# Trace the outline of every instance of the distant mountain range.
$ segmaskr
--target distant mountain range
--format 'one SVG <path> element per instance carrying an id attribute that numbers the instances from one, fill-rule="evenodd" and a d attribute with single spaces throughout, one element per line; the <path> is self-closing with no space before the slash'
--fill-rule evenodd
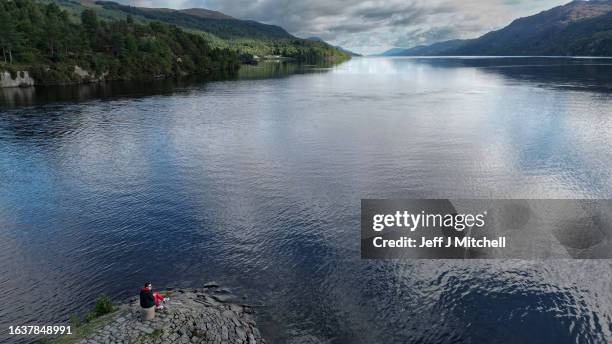
<path id="1" fill-rule="evenodd" d="M 408 49 L 394 48 L 380 54 L 384 56 L 536 56 L 612 56 L 612 0 L 600 0 L 582 1 L 578 0 L 551 9 L 532 16 L 516 19 L 509 25 L 499 30 L 490 32 L 476 39 L 444 41 L 430 45 L 418 46 Z"/>
<path id="2" fill-rule="evenodd" d="M 180 10 L 165 8 L 148 8 L 123 5 L 112 1 L 78 0 L 38 0 L 42 2 L 55 2 L 70 13 L 75 20 L 80 20 L 81 13 L 86 9 L 94 10 L 102 20 L 124 20 L 129 16 L 138 22 L 148 23 L 157 21 L 180 27 L 188 31 L 202 34 L 212 47 L 219 48 L 226 48 L 236 51 L 241 54 L 261 57 L 269 55 L 288 57 L 304 60 L 320 59 L 329 60 L 343 60 L 349 58 L 349 54 L 322 41 L 312 41 L 295 37 L 279 26 L 260 23 L 255 21 L 238 19 L 220 12 L 199 8 L 195 8 Z"/>
<path id="3" fill-rule="evenodd" d="M 223 39 L 246 38 L 254 38 L 277 39 L 281 38 L 290 39 L 295 38 L 285 30 L 278 26 L 264 24 L 254 21 L 237 19 L 219 12 L 196 8 L 184 10 L 176 10 L 164 8 L 145 8 L 122 5 L 111 1 L 96 1 L 95 4 L 100 6 L 104 9 L 123 13 L 147 19 L 203 31 L 207 32 Z"/>

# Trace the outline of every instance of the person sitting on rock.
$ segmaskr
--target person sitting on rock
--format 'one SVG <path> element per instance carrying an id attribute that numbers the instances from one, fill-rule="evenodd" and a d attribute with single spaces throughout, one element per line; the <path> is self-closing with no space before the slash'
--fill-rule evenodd
<path id="1" fill-rule="evenodd" d="M 149 308 L 154 306 L 158 309 L 162 309 L 165 307 L 160 303 L 165 303 L 170 298 L 164 298 L 160 293 L 152 291 L 152 284 L 149 282 L 145 282 L 144 287 L 140 291 L 140 304 L 142 308 Z"/>

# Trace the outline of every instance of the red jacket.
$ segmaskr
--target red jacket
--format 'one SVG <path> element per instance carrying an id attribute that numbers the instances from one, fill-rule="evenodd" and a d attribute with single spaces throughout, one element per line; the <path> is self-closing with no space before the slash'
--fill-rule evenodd
<path id="1" fill-rule="evenodd" d="M 152 307 L 156 305 L 155 300 L 155 298 L 151 289 L 152 288 L 142 288 L 140 291 L 140 306 L 144 308 L 148 308 Z"/>

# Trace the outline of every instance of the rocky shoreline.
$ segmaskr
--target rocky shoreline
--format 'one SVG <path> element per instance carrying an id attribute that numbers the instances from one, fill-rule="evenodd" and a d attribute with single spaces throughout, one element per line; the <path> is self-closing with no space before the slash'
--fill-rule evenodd
<path id="1" fill-rule="evenodd" d="M 29 72 L 25 71 L 17 71 L 13 77 L 10 72 L 6 71 L 0 71 L 0 88 L 28 87 L 35 86 L 35 80 L 30 76 Z"/>
<path id="2" fill-rule="evenodd" d="M 21 68 L 12 72 L 0 69 L 0 89 L 9 88 L 23 88 L 39 86 L 64 86 L 90 84 L 118 81 L 148 81 L 155 80 L 174 79 L 190 77 L 198 77 L 198 75 L 183 72 L 176 76 L 159 74 L 150 76 L 143 78 L 135 78 L 115 76 L 111 77 L 108 72 L 96 73 L 82 68 L 75 64 L 70 72 L 66 72 L 61 80 L 50 77 L 44 77 L 40 76 L 40 71 L 36 73 L 28 68 Z M 227 77 L 222 74 L 215 74 L 214 71 L 209 74 L 199 76 L 199 77 L 213 80 L 218 78 L 223 79 Z M 49 67 L 44 68 L 46 74 L 52 75 Z"/>
<path id="3" fill-rule="evenodd" d="M 157 311 L 154 319 L 147 321 L 141 319 L 140 307 L 138 298 L 131 299 L 129 303 L 118 306 L 114 312 L 104 316 L 106 321 L 86 337 L 76 342 L 84 344 L 147 343 L 155 344 L 186 343 L 244 343 L 248 344 L 265 343 L 253 319 L 251 306 L 232 303 L 219 295 L 209 293 L 211 286 L 198 289 L 178 289 L 170 288 L 162 293 L 170 297 L 163 310 Z"/>

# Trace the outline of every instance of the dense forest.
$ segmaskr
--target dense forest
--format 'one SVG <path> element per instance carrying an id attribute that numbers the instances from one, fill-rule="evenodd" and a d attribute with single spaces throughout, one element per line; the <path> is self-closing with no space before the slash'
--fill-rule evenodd
<path id="1" fill-rule="evenodd" d="M 175 25 L 190 32 L 202 34 L 213 48 L 227 49 L 237 52 L 245 60 L 272 55 L 276 55 L 301 61 L 310 62 L 332 61 L 339 62 L 349 59 L 349 55 L 334 47 L 324 42 L 298 38 L 292 35 L 279 26 L 265 24 L 254 21 L 237 19 L 218 12 L 211 14 L 202 9 L 173 10 L 169 9 L 144 8 L 124 5 L 109 1 L 59 0 L 52 0 L 67 10 L 77 20 L 84 9 L 94 9 L 101 19 L 117 20 L 131 16 L 135 22 L 146 23 L 153 21 L 158 21 L 171 25 Z"/>
<path id="2" fill-rule="evenodd" d="M 146 79 L 190 75 L 220 76 L 234 73 L 240 67 L 239 54 L 228 49 L 212 48 L 202 35 L 185 31 L 178 27 L 158 22 L 138 23 L 130 16 L 120 20 L 99 20 L 95 11 L 88 9 L 82 11 L 79 22 L 70 19 L 69 14 L 54 2 L 44 4 L 33 0 L 16 0 L 12 1 L 0 1 L 0 47 L 2 51 L 0 70 L 9 70 L 12 74 L 20 70 L 28 70 L 38 84 L 56 84 L 82 81 L 84 77 L 92 79 L 119 80 Z M 90 74 L 75 73 L 75 65 Z"/>

